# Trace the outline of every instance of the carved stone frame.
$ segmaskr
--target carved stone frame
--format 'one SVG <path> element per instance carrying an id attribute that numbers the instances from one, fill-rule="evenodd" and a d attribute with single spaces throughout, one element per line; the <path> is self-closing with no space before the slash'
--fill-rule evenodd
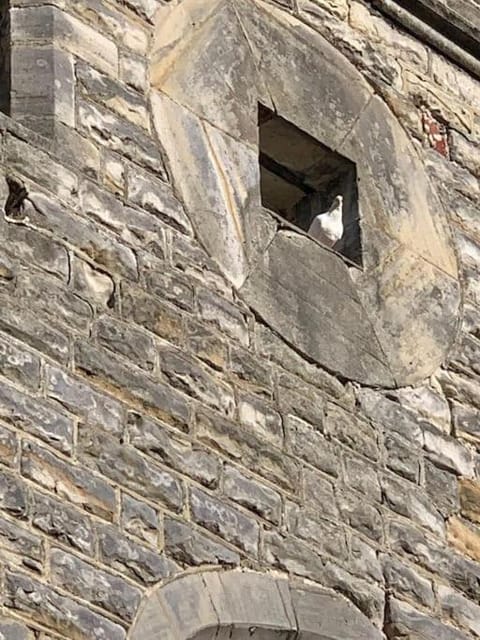
<path id="1" fill-rule="evenodd" d="M 247 571 L 233 570 L 229 571 L 208 571 L 180 576 L 169 583 L 156 588 L 143 602 L 128 635 L 128 640 L 221 640 L 225 639 L 292 640 L 381 640 L 383 636 L 362 613 L 343 597 L 332 592 L 297 583 L 275 576 Z"/>
<path id="2" fill-rule="evenodd" d="M 460 290 L 455 252 L 444 209 L 426 175 L 420 155 L 393 114 L 351 63 L 320 35 L 288 13 L 259 0 L 183 0 L 179 4 L 159 9 L 151 69 L 152 87 L 151 102 L 157 133 L 166 151 L 175 188 L 183 201 L 199 240 L 247 304 L 290 345 L 334 374 L 367 385 L 390 387 L 417 384 L 430 375 L 443 363 L 455 338 L 459 322 Z M 304 234 L 288 229 L 261 207 L 258 156 L 257 106 L 260 102 L 356 164 L 358 176 L 364 270 L 352 269 L 345 261 Z"/>

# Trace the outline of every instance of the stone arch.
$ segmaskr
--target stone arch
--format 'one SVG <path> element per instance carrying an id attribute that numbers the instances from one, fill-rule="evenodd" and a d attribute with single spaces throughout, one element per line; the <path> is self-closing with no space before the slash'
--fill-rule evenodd
<path id="1" fill-rule="evenodd" d="M 341 596 L 332 592 L 292 582 L 285 578 L 249 571 L 231 570 L 227 571 L 212 571 L 183 575 L 154 590 L 143 603 L 128 636 L 129 640 L 218 640 L 227 639 L 242 640 L 253 639 L 264 640 L 381 640 L 383 636 L 371 622 L 348 601 Z"/>
<path id="2" fill-rule="evenodd" d="M 181 196 L 200 242 L 249 306 L 293 347 L 331 372 L 366 385 L 392 387 L 416 384 L 432 374 L 444 361 L 459 329 L 460 289 L 455 251 L 443 206 L 428 179 L 416 149 L 391 111 L 354 67 L 338 50 L 292 15 L 261 0 L 184 0 L 176 5 L 159 9 L 151 67 L 152 88 L 151 101 L 156 130 L 166 151 L 176 189 Z M 261 206 L 259 181 L 257 109 L 260 102 L 357 165 L 363 246 L 363 270 L 351 268 L 341 257 L 300 232 L 285 227 Z"/>

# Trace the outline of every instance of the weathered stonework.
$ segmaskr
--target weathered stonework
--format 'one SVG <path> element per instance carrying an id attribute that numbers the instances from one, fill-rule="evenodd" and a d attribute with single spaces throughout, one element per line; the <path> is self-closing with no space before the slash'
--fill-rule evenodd
<path id="1" fill-rule="evenodd" d="M 470 0 L 418 1 L 442 14 L 430 26 L 397 0 L 175 0 L 55 0 L 47 2 L 12 1 L 9 10 L 11 42 L 2 42 L 0 52 L 10 51 L 10 116 L 0 114 L 0 607 L 0 640 L 293 639 L 469 640 L 480 637 L 480 83 L 466 37 L 475 38 L 476 9 Z M 357 268 L 261 208 L 258 186 L 258 100 L 357 163 L 365 269 Z"/>

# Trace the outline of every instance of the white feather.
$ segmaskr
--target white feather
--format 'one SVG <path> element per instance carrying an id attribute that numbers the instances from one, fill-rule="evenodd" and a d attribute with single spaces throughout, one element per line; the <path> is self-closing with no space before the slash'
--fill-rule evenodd
<path id="1" fill-rule="evenodd" d="M 331 248 L 342 238 L 344 229 L 342 216 L 343 210 L 343 199 L 341 195 L 337 195 L 334 200 L 328 211 L 318 214 L 312 221 L 308 230 L 308 234 L 323 244 Z"/>

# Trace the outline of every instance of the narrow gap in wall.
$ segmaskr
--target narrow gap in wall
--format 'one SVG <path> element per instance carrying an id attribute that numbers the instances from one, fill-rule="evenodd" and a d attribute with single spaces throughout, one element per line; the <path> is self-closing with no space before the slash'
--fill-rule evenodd
<path id="1" fill-rule="evenodd" d="M 6 114 L 10 114 L 11 73 L 10 72 L 11 49 L 10 18 L 10 3 L 6 0 L 0 0 L 0 111 Z"/>
<path id="2" fill-rule="evenodd" d="M 263 206 L 328 246 L 358 265 L 362 266 L 362 255 L 356 168 L 354 163 L 325 145 L 266 107 L 260 104 L 258 114 L 261 197 Z M 340 221 L 339 226 L 335 221 L 337 217 Z M 332 233 L 331 228 L 340 230 Z"/>

